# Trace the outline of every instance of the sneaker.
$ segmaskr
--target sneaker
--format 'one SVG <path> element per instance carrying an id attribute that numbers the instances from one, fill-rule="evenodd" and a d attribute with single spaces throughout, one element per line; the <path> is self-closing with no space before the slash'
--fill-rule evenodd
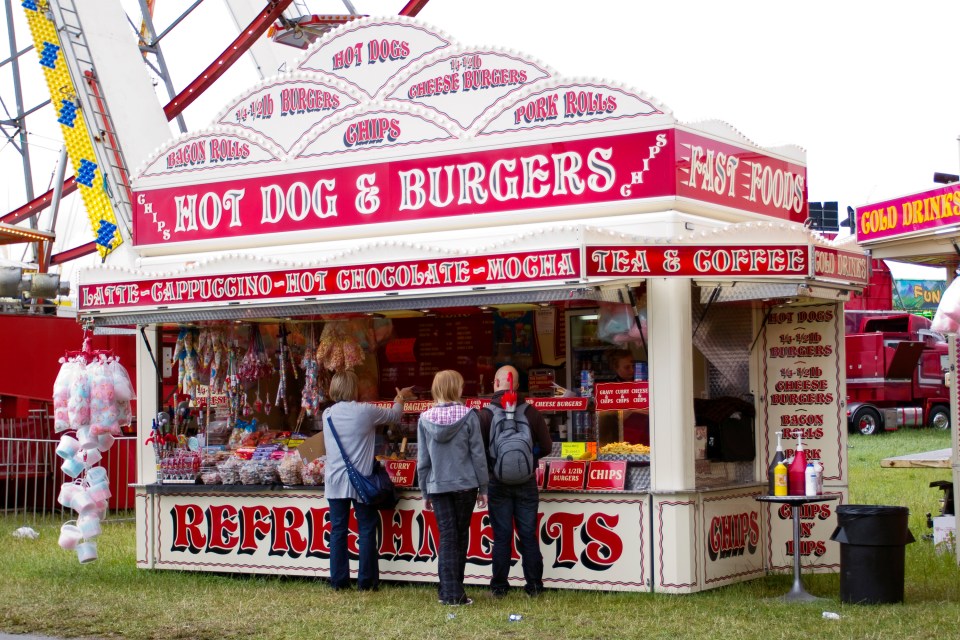
<path id="1" fill-rule="evenodd" d="M 490 593 L 493 598 L 497 599 L 501 599 L 505 597 L 508 593 L 506 589 L 491 589 Z"/>
<path id="2" fill-rule="evenodd" d="M 526 588 L 525 591 L 527 596 L 531 598 L 535 598 L 540 596 L 543 592 L 543 588 L 541 587 L 539 588 Z"/>
<path id="3" fill-rule="evenodd" d="M 454 600 L 446 601 L 442 599 L 438 600 L 439 604 L 450 606 L 468 606 L 473 604 L 473 599 L 466 597 L 462 600 Z"/>

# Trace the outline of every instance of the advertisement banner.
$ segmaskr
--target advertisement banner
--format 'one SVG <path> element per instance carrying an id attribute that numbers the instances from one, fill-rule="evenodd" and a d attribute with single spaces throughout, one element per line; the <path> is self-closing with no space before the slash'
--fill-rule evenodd
<path id="1" fill-rule="evenodd" d="M 621 202 L 672 195 L 675 190 L 670 164 L 671 131 L 664 130 L 405 160 L 291 172 L 279 175 L 260 175 L 134 191 L 134 242 L 136 246 L 244 238 L 267 241 L 270 235 L 285 233 L 321 232 L 344 227 L 366 227 L 379 223 L 413 223 L 440 218 L 461 218 L 460 226 L 476 226 L 476 216 L 550 208 Z M 638 156 L 637 149 L 664 149 L 649 160 Z M 522 216 L 512 222 L 525 222 Z"/>
<path id="2" fill-rule="evenodd" d="M 154 552 L 155 568 L 298 575 L 328 577 L 330 524 L 327 503 L 321 491 L 302 490 L 248 494 L 216 492 L 153 495 L 153 509 L 139 513 L 138 530 L 146 533 Z M 649 559 L 643 524 L 649 520 L 646 495 L 591 496 L 541 495 L 537 534 L 544 560 L 544 585 L 551 588 L 648 591 Z M 379 552 L 380 576 L 386 580 L 436 582 L 438 531 L 434 512 L 423 510 L 420 494 L 413 492 L 403 497 L 395 511 L 380 511 L 382 530 Z M 485 586 L 489 584 L 493 533 L 486 510 L 473 513 L 469 534 L 465 583 Z M 348 546 L 352 576 L 356 574 L 358 548 L 355 519 L 351 518 Z M 516 587 L 524 584 L 519 555 L 514 550 L 510 581 Z M 148 529 L 149 519 L 155 519 L 157 530 Z"/>
<path id="3" fill-rule="evenodd" d="M 576 248 L 535 252 L 429 259 L 402 262 L 254 272 L 237 275 L 182 276 L 166 278 L 146 278 L 133 281 L 85 285 L 79 287 L 78 306 L 81 311 L 128 308 L 233 302 L 278 300 L 310 296 L 318 298 L 337 295 L 460 287 L 474 288 L 498 284 L 578 279 L 581 275 L 580 254 Z"/>
<path id="4" fill-rule="evenodd" d="M 857 239 L 859 243 L 868 243 L 921 233 L 957 227 L 960 222 L 960 183 L 956 183 L 944 187 L 881 202 L 857 207 Z"/>
<path id="5" fill-rule="evenodd" d="M 611 245 L 588 245 L 585 250 L 587 276 L 594 277 L 771 277 L 809 276 L 811 271 L 808 245 L 761 245 L 747 246 L 725 245 L 683 245 L 667 246 L 661 245 L 639 246 Z"/>
<path id="6" fill-rule="evenodd" d="M 894 290 L 892 302 L 893 308 L 908 311 L 936 311 L 946 286 L 946 282 L 942 280 L 894 280 Z"/>

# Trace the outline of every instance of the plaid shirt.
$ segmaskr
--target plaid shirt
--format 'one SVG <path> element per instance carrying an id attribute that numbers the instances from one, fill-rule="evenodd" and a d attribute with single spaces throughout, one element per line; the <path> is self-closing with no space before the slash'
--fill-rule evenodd
<path id="1" fill-rule="evenodd" d="M 470 409 L 461 403 L 453 403 L 443 403 L 437 404 L 423 413 L 422 417 L 435 424 L 442 425 L 448 425 L 456 423 L 469 413 Z"/>

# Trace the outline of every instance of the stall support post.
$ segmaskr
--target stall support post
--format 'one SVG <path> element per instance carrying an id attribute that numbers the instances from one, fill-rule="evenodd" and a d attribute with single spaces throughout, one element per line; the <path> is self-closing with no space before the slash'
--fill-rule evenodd
<path id="1" fill-rule="evenodd" d="M 958 504 L 957 500 L 960 499 L 960 424 L 960 407 L 958 407 L 958 393 L 960 393 L 960 352 L 957 335 L 951 334 L 948 338 L 949 352 L 950 356 L 949 377 L 951 428 L 951 458 L 954 499 L 954 505 Z M 960 564 L 960 543 L 955 540 L 953 545 L 958 564 Z"/>
<path id="2" fill-rule="evenodd" d="M 651 463 L 651 486 L 654 491 L 682 491 L 695 489 L 695 468 L 694 453 L 695 421 L 693 409 L 693 351 L 692 347 L 691 284 L 689 280 L 681 278 L 648 279 L 648 297 L 650 362 L 651 445 L 655 451 Z"/>
<path id="3" fill-rule="evenodd" d="M 153 421 L 159 411 L 158 400 L 158 391 L 160 382 L 154 363 L 154 357 L 161 358 L 158 333 L 154 325 L 137 336 L 137 360 L 136 364 L 138 386 L 137 393 L 137 450 L 136 457 L 138 485 L 151 484 L 156 482 L 156 462 L 152 448 L 143 445 L 150 434 Z M 150 350 L 144 341 L 149 340 Z"/>

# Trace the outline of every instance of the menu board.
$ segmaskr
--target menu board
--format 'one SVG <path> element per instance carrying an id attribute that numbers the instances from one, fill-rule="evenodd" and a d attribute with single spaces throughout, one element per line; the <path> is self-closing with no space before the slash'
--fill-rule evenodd
<path id="1" fill-rule="evenodd" d="M 380 372 L 380 397 L 389 398 L 395 396 L 397 387 L 414 386 L 422 399 L 429 399 L 434 376 L 439 370 L 454 369 L 464 376 L 464 396 L 473 396 L 492 392 L 493 377 L 495 373 L 493 353 L 493 326 L 490 314 L 477 313 L 463 315 L 427 316 L 419 318 L 399 318 L 393 320 L 393 340 L 413 341 L 413 359 L 402 358 L 402 362 L 391 361 L 389 343 L 379 352 Z M 481 391 L 481 376 L 483 387 Z"/>
<path id="2" fill-rule="evenodd" d="M 843 317 L 838 305 L 784 306 L 774 308 L 767 317 L 762 338 L 763 357 L 762 370 L 767 425 L 766 460 L 771 458 L 776 441 L 775 432 L 781 431 L 786 458 L 792 457 L 799 437 L 805 447 L 807 460 L 819 459 L 824 467 L 824 481 L 843 482 L 843 456 L 845 452 L 846 418 L 844 414 L 839 344 L 843 337 Z"/>

